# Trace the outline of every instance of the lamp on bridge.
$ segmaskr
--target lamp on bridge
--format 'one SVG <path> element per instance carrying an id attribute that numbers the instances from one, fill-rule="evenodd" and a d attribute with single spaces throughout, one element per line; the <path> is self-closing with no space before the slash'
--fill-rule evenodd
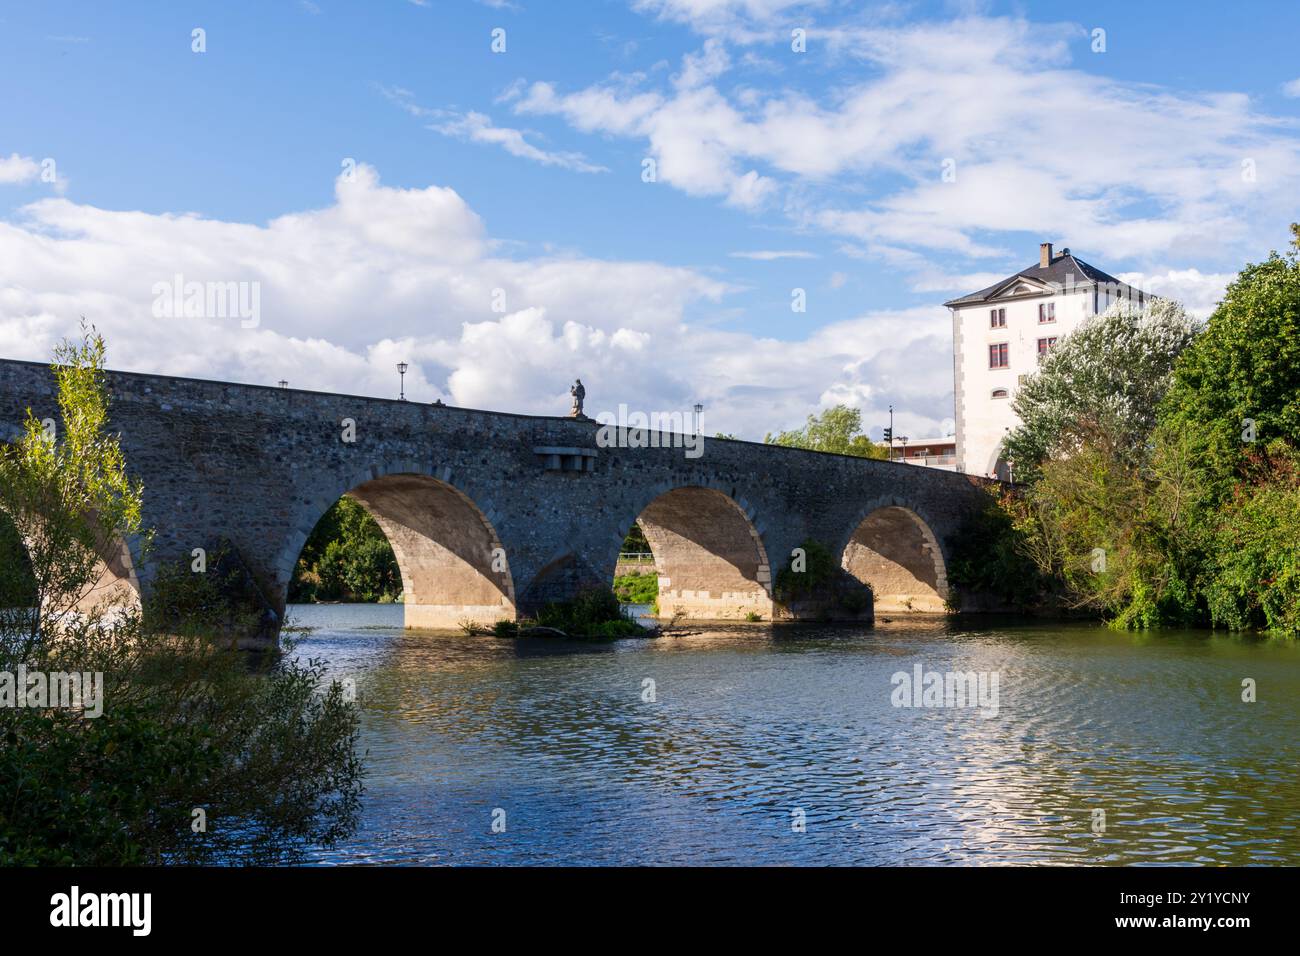
<path id="1" fill-rule="evenodd" d="M 287 380 L 281 380 L 278 382 L 278 386 L 283 389 L 287 388 L 288 384 Z"/>
<path id="2" fill-rule="evenodd" d="M 693 407 L 694 415 L 694 433 L 698 435 L 700 432 L 700 418 L 704 407 L 703 404 L 697 402 Z"/>
<path id="3" fill-rule="evenodd" d="M 407 362 L 400 362 L 396 365 L 400 376 L 400 390 L 399 399 L 405 401 L 404 390 L 404 377 L 409 367 Z"/>

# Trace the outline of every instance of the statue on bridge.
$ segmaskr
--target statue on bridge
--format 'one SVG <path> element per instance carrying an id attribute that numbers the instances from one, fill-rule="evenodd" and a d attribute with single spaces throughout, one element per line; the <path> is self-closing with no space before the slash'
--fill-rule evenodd
<path id="1" fill-rule="evenodd" d="M 570 393 L 573 397 L 572 408 L 571 406 L 570 417 L 579 418 L 585 418 L 583 407 L 586 391 L 579 377 L 570 389 Z"/>

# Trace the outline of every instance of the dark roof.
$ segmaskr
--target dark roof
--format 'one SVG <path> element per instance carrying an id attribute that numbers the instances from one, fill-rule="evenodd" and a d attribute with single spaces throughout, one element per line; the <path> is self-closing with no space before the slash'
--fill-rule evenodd
<path id="1" fill-rule="evenodd" d="M 944 306 L 953 307 L 990 301 L 996 298 L 1004 299 L 1017 297 L 1012 295 L 1000 295 L 1003 291 L 1020 279 L 1027 279 L 1062 287 L 1087 285 L 1093 283 L 1106 283 L 1126 286 L 1120 280 L 1075 257 L 1067 249 L 1055 255 L 1048 266 L 1035 265 L 998 282 L 988 288 L 945 302 Z M 1038 288 L 1031 293 L 1023 293 L 1027 296 L 1043 294 Z"/>

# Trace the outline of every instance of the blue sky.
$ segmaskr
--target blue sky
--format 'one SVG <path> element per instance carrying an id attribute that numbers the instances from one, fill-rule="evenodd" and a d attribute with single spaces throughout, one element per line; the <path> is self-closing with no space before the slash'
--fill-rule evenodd
<path id="1" fill-rule="evenodd" d="M 1082 258 L 1207 310 L 1240 264 L 1286 242 L 1286 224 L 1300 217 L 1300 5 L 1239 3 L 1228 13 L 1181 3 L 1089 3 L 1086 14 L 1051 3 L 803 3 L 790 0 L 597 0 L 558 2 L 267 0 L 256 3 L 0 3 L 0 61 L 9 91 L 0 108 L 0 355 L 42 359 L 83 313 L 107 332 L 114 366 L 386 395 L 397 359 L 412 361 L 411 397 L 523 411 L 564 413 L 570 379 L 582 374 L 594 409 L 674 410 L 704 400 L 707 426 L 755 438 L 841 400 L 859 407 L 876 435 L 891 402 L 911 434 L 941 431 L 953 413 L 946 300 L 1032 263 L 1041 239 L 1068 245 Z M 179 274 L 196 281 L 259 283 L 262 310 L 255 328 L 222 316 L 156 316 L 154 286 Z M 792 289 L 805 290 L 807 311 L 791 311 Z M 806 30 L 806 52 L 790 49 L 793 29 Z M 642 182 L 644 159 L 657 162 L 657 182 Z M 505 53 L 490 49 L 495 28 L 505 30 Z M 192 51 L 193 29 L 205 30 L 206 51 Z M 55 183 L 35 172 L 53 159 Z M 339 180 L 348 158 L 360 174 Z"/>

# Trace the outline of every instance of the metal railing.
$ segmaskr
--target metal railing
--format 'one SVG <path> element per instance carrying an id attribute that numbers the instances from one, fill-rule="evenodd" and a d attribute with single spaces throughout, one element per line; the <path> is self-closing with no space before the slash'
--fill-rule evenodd
<path id="1" fill-rule="evenodd" d="M 927 456 L 916 456 L 894 459 L 905 463 L 933 467 L 940 467 L 956 465 L 956 458 L 955 454 L 947 454 L 949 455 Z"/>

